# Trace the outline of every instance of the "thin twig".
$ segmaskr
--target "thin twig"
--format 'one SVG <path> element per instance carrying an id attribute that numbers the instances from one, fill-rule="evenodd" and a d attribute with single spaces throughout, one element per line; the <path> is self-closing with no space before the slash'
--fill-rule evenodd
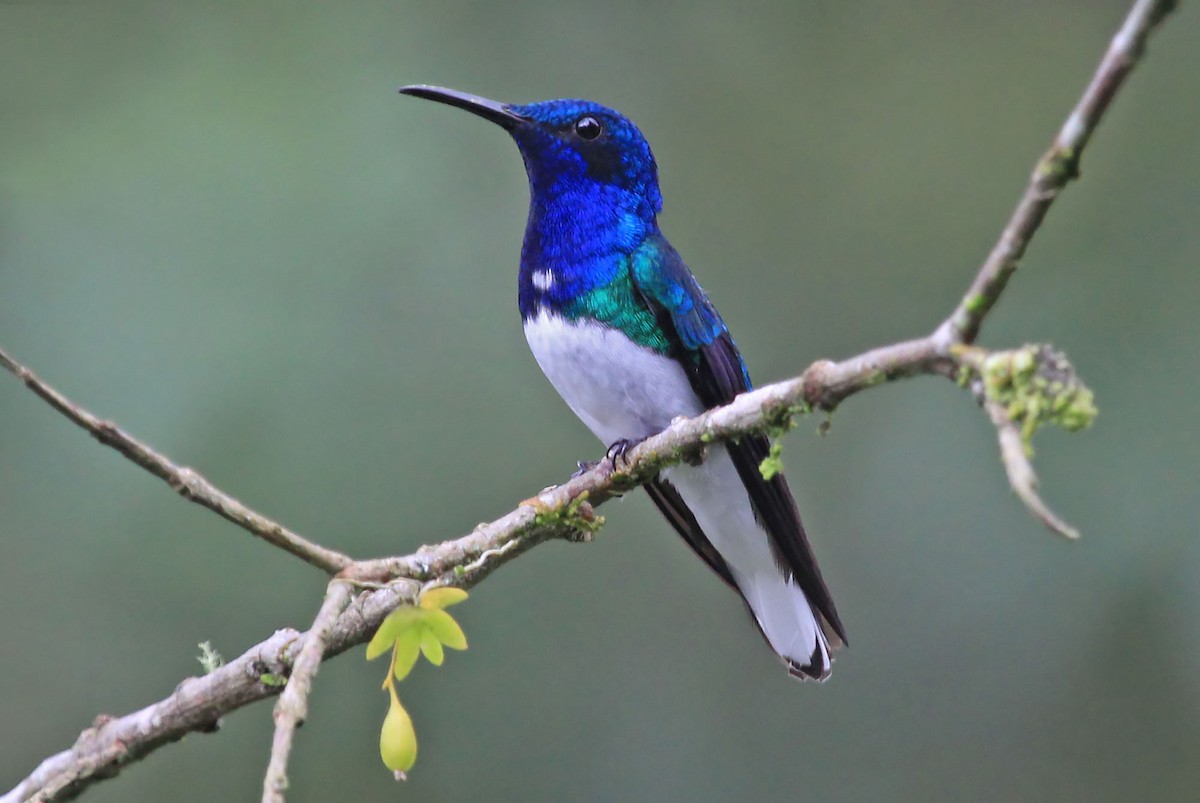
<path id="1" fill-rule="evenodd" d="M 294 664 L 286 686 L 275 706 L 274 715 L 275 726 L 269 763 L 264 779 L 262 803 L 285 803 L 287 784 L 287 766 L 296 730 L 307 718 L 307 699 L 337 620 L 349 603 L 353 592 L 353 586 L 345 580 L 334 579 L 328 585 L 323 603 L 308 632 Z"/>
<path id="2" fill-rule="evenodd" d="M 1176 5 L 1175 0 L 1137 0 L 1109 47 L 1081 98 L 1068 116 L 1050 148 L 1038 161 L 1025 191 L 1005 228 L 958 307 L 940 327 L 935 337 L 946 347 L 956 343 L 974 343 L 984 319 L 1002 293 L 1049 208 L 1063 188 L 1078 176 L 1081 154 L 1116 93 L 1143 53 L 1149 34 Z"/>
<path id="3" fill-rule="evenodd" d="M 88 432 L 101 443 L 112 448 L 153 475 L 163 480 L 180 495 L 215 512 L 269 543 L 332 575 L 349 565 L 353 561 L 348 556 L 314 543 L 244 505 L 235 498 L 219 489 L 193 469 L 179 465 L 110 422 L 99 418 L 63 395 L 0 349 L 0 365 L 18 378 L 31 390 L 70 420 Z"/>
<path id="4" fill-rule="evenodd" d="M 984 406 L 997 431 L 1001 458 L 1011 487 L 1027 508 L 1051 530 L 1069 539 L 1079 539 L 1079 532 L 1053 512 L 1037 492 L 1037 476 L 1028 455 L 1026 445 L 1019 429 L 1010 419 L 1002 405 L 985 399 Z"/>

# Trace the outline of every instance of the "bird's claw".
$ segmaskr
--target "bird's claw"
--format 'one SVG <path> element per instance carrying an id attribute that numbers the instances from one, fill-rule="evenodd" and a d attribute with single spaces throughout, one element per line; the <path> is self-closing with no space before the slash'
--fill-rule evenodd
<path id="1" fill-rule="evenodd" d="M 623 438 L 615 441 L 608 447 L 605 457 L 610 463 L 613 469 L 616 470 L 620 469 L 619 462 L 624 462 L 627 468 L 629 464 L 626 456 L 631 449 L 641 442 L 642 439 L 633 440 Z"/>
<path id="2" fill-rule="evenodd" d="M 571 476 L 572 479 L 577 478 L 590 471 L 599 465 L 600 461 L 577 461 L 577 469 Z"/>

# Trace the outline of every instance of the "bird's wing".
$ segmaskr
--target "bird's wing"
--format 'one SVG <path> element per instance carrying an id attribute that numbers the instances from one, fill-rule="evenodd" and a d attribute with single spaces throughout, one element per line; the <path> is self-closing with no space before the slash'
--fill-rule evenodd
<path id="1" fill-rule="evenodd" d="M 662 237 L 651 239 L 630 258 L 633 280 L 646 303 L 656 312 L 677 350 L 694 389 L 707 408 L 724 405 L 752 387 L 745 365 L 722 319 L 676 251 Z M 782 472 L 766 481 L 759 466 L 769 453 L 769 440 L 764 436 L 744 436 L 726 447 L 750 496 L 759 521 L 770 536 L 777 561 L 791 573 L 813 607 L 825 619 L 827 635 L 845 642 L 844 629 L 807 539 L 792 495 Z M 676 528 L 710 566 L 728 580 L 728 568 L 721 562 L 724 573 L 678 523 Z M 652 489 L 651 496 L 674 524 L 676 519 Z M 707 539 L 699 533 L 705 547 L 715 553 Z"/>

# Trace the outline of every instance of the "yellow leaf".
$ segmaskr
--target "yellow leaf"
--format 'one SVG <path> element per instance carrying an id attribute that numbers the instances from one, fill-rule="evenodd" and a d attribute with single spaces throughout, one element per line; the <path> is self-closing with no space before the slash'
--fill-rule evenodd
<path id="1" fill-rule="evenodd" d="M 388 615 L 378 629 L 368 645 L 366 655 L 367 659 L 371 660 L 385 653 L 390 649 L 400 633 L 414 621 L 420 617 L 420 612 L 414 608 L 408 606 L 399 608 Z"/>
<path id="2" fill-rule="evenodd" d="M 380 755 L 385 766 L 394 772 L 406 773 L 414 765 L 417 754 L 417 742 L 414 728 L 410 717 L 393 690 L 389 687 L 390 705 L 381 730 L 380 739 Z"/>
<path id="3" fill-rule="evenodd" d="M 458 588 L 450 587 L 439 587 L 428 590 L 421 595 L 418 606 L 424 609 L 442 609 L 463 601 L 469 596 L 466 591 Z"/>
<path id="4" fill-rule="evenodd" d="M 442 644 L 452 649 L 463 650 L 467 648 L 467 640 L 461 628 L 451 615 L 441 610 L 426 611 L 425 623 Z"/>
<path id="5" fill-rule="evenodd" d="M 442 644 L 433 631 L 427 628 L 421 628 L 421 635 L 420 648 L 430 662 L 439 666 L 444 662 L 444 652 L 442 648 Z"/>
<path id="6" fill-rule="evenodd" d="M 419 655 L 422 635 L 428 629 L 417 623 L 413 623 L 399 634 L 395 640 L 396 652 L 392 670 L 397 680 L 403 680 L 415 665 Z"/>

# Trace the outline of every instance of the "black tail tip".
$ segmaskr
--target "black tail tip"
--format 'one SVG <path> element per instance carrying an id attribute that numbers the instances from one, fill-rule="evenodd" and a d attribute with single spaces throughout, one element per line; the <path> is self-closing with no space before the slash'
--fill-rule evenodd
<path id="1" fill-rule="evenodd" d="M 824 682 L 831 676 L 831 667 L 816 665 L 800 665 L 788 659 L 786 662 L 790 676 L 803 680 L 813 680 L 819 682 Z"/>
<path id="2" fill-rule="evenodd" d="M 803 680 L 813 680 L 822 683 L 830 677 L 832 670 L 832 659 L 819 640 L 806 663 L 802 664 L 790 657 L 782 656 L 791 676 Z"/>

